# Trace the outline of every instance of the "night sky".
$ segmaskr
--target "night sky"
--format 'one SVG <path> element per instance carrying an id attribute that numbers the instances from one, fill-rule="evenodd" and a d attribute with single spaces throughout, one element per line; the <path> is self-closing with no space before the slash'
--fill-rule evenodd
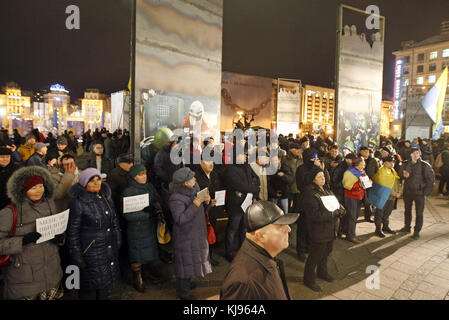
<path id="1" fill-rule="evenodd" d="M 98 88 L 106 94 L 127 88 L 129 75 L 130 31 L 130 0 L 16 0 L 0 2 L 0 86 L 9 81 L 16 81 L 24 90 L 36 90 L 57 83 L 63 84 L 70 92 L 73 101 L 82 96 L 85 88 Z M 261 76 L 300 79 L 307 84 L 329 86 L 333 84 L 336 35 L 336 18 L 337 0 L 224 0 L 223 53 L 223 70 Z M 400 49 L 400 41 L 411 40 L 421 41 L 440 32 L 439 27 L 441 21 L 449 20 L 449 0 L 345 0 L 344 3 L 363 9 L 372 4 L 377 4 L 387 21 L 386 34 L 384 80 L 384 96 L 393 96 L 394 51 Z M 81 30 L 69 30 L 65 29 L 66 7 L 73 4 L 79 6 L 81 13 Z M 348 14 L 346 23 L 352 22 Z"/>

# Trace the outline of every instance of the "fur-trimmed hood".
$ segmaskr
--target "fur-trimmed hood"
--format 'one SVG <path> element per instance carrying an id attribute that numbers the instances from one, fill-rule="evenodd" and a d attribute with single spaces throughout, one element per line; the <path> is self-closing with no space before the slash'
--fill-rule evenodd
<path id="1" fill-rule="evenodd" d="M 84 202 L 91 202 L 96 201 L 97 198 L 95 193 L 89 192 L 83 187 L 78 183 L 76 183 L 70 188 L 68 193 L 71 198 L 74 199 L 78 199 Z M 100 191 L 99 193 L 105 197 L 107 199 L 111 199 L 111 195 L 112 195 L 111 189 L 107 183 L 103 182 L 102 182 Z"/>
<path id="2" fill-rule="evenodd" d="M 27 179 L 35 175 L 37 175 L 43 178 L 45 191 L 43 197 L 49 199 L 53 199 L 55 192 L 55 186 L 50 174 L 48 170 L 44 168 L 37 166 L 30 166 L 21 168 L 14 172 L 10 178 L 7 183 L 7 195 L 15 205 L 20 204 L 24 201 L 26 196 L 22 193 L 22 189 L 24 184 Z"/>

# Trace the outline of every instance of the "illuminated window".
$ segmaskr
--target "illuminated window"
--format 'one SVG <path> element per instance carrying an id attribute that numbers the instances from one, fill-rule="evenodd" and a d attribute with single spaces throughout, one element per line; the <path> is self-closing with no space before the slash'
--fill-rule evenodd
<path id="1" fill-rule="evenodd" d="M 424 82 L 424 78 L 422 77 L 418 77 L 417 79 L 417 83 L 418 85 L 422 85 Z"/>
<path id="2" fill-rule="evenodd" d="M 449 57 L 449 49 L 444 49 L 442 55 L 443 58 L 445 58 Z"/>
<path id="3" fill-rule="evenodd" d="M 404 79 L 403 84 L 404 87 L 409 85 L 409 79 Z"/>
<path id="4" fill-rule="evenodd" d="M 436 82 L 436 76 L 434 75 L 430 76 L 428 78 L 428 83 L 431 84 Z"/>
<path id="5" fill-rule="evenodd" d="M 430 53 L 430 55 L 429 59 L 432 60 L 437 59 L 438 57 L 438 51 L 434 51 Z"/>

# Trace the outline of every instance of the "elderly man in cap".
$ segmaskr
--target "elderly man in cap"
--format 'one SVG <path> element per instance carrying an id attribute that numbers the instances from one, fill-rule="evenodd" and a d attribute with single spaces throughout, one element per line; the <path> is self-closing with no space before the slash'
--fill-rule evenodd
<path id="1" fill-rule="evenodd" d="M 374 182 L 374 186 L 368 192 L 368 196 L 372 204 L 376 207 L 375 212 L 375 221 L 376 229 L 375 234 L 383 239 L 385 236 L 383 232 L 391 234 L 397 234 L 389 228 L 389 217 L 395 206 L 395 200 L 399 198 L 401 194 L 400 178 L 394 168 L 395 161 L 394 157 L 391 155 L 382 159 L 383 164 L 373 178 Z"/>
<path id="2" fill-rule="evenodd" d="M 288 235 L 291 230 L 289 226 L 297 220 L 299 215 L 295 213 L 285 214 L 277 205 L 269 201 L 261 200 L 249 206 L 244 217 L 247 232 L 245 241 L 234 259 L 226 276 L 220 291 L 220 300 L 290 300 L 284 268 L 283 262 L 275 257 L 289 246 L 289 242 Z"/>
<path id="3" fill-rule="evenodd" d="M 431 166 L 426 162 L 421 160 L 421 156 L 420 149 L 416 148 L 411 148 L 410 160 L 406 161 L 402 167 L 401 176 L 404 180 L 403 196 L 405 208 L 404 217 L 404 227 L 399 232 L 411 233 L 411 229 L 412 213 L 411 213 L 413 202 L 415 202 L 416 216 L 416 220 L 414 230 L 413 239 L 418 239 L 423 225 L 423 215 L 425 203 L 425 196 L 430 195 L 433 190 L 435 179 L 435 175 Z"/>
<path id="4" fill-rule="evenodd" d="M 31 166 L 34 165 L 49 169 L 49 168 L 46 162 L 47 148 L 49 144 L 39 142 L 35 144 L 35 153 L 29 158 L 27 162 L 27 166 Z"/>

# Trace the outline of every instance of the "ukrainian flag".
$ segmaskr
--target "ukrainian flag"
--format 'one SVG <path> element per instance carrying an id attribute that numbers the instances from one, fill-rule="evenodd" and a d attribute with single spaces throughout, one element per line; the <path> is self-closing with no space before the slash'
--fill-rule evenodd
<path id="1" fill-rule="evenodd" d="M 376 207 L 381 210 L 383 209 L 385 205 L 393 190 L 394 185 L 396 179 L 400 179 L 398 175 L 394 169 L 390 170 L 383 165 L 377 172 L 373 178 L 373 186 L 368 192 L 368 198 L 372 205 Z"/>
<path id="2" fill-rule="evenodd" d="M 442 113 L 443 111 L 446 92 L 448 80 L 448 67 L 446 67 L 438 80 L 434 86 L 429 91 L 424 98 L 422 102 L 422 106 L 429 116 L 434 123 L 433 130 L 433 135 L 432 139 L 436 140 L 440 137 L 443 129 Z"/>

